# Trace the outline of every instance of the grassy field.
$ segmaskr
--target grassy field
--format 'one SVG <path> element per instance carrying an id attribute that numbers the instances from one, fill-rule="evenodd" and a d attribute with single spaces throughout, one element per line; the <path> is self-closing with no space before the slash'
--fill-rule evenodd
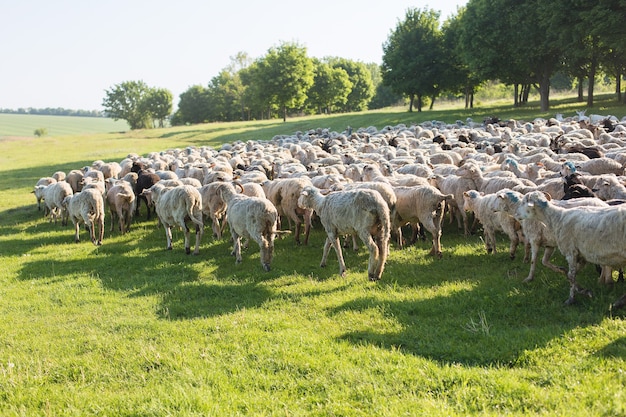
<path id="1" fill-rule="evenodd" d="M 128 125 L 124 120 L 115 121 L 109 118 L 89 117 L 54 116 L 42 115 L 18 114 L 6 114 L 0 113 L 0 138 L 13 137 L 33 137 L 36 129 L 45 129 L 46 135 L 53 136 L 75 135 L 88 134 L 107 132 L 116 132 L 128 130 Z"/>
<path id="2" fill-rule="evenodd" d="M 610 311 L 609 305 L 626 290 L 621 283 L 612 288 L 598 286 L 595 268 L 587 266 L 580 275 L 580 283 L 594 291 L 594 298 L 579 298 L 575 306 L 563 306 L 569 290 L 565 278 L 539 266 L 536 280 L 528 284 L 521 283 L 528 271 L 521 248 L 511 262 L 504 237 L 500 237 L 497 255 L 487 255 L 479 234 L 466 238 L 447 222 L 442 238 L 443 260 L 428 256 L 429 245 L 425 242 L 400 250 L 393 247 L 381 281 L 367 282 L 367 251 L 345 251 L 348 273 L 343 279 L 332 254 L 327 269 L 319 267 L 324 237 L 317 223 L 308 246 L 294 246 L 292 236 L 278 241 L 271 273 L 262 272 L 257 246 L 253 243 L 236 266 L 228 240 L 214 241 L 207 225 L 200 256 L 185 256 L 181 232 L 174 232 L 174 251 L 166 251 L 164 231 L 142 213 L 126 236 L 107 230 L 103 247 L 94 247 L 81 230 L 82 243 L 74 244 L 72 227 L 51 224 L 38 213 L 31 190 L 38 177 L 89 165 L 93 160 L 120 160 L 132 151 L 140 154 L 187 146 L 213 145 L 215 148 L 226 142 L 271 139 L 274 135 L 327 126 L 334 130 L 488 116 L 529 120 L 552 115 L 556 112 L 574 116 L 575 102 L 559 101 L 549 115 L 542 115 L 536 108 L 514 109 L 505 106 L 466 111 L 457 109 L 409 114 L 401 110 L 287 120 L 214 124 L 131 132 L 53 135 L 41 138 L 0 138 L 0 416 L 452 416 L 487 415 L 599 416 L 626 415 L 626 324 L 623 313 Z M 604 100 L 592 112 L 626 116 L 626 108 Z"/>

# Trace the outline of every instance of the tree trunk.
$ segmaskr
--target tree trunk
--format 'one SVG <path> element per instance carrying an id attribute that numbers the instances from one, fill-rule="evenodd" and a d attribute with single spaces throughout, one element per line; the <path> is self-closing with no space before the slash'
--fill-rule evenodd
<path id="1" fill-rule="evenodd" d="M 469 105 L 470 96 L 469 98 L 470 91 L 470 88 L 467 84 L 465 87 L 465 109 L 468 109 Z"/>
<path id="2" fill-rule="evenodd" d="M 550 77 L 548 71 L 544 69 L 543 73 L 541 74 L 541 78 L 539 87 L 540 93 L 540 105 L 541 111 L 549 111 L 549 99 L 550 81 Z"/>
<path id="3" fill-rule="evenodd" d="M 414 94 L 410 94 L 409 97 L 410 101 L 409 108 L 409 112 L 413 112 L 413 108 L 414 98 L 415 97 Z"/>
<path id="4" fill-rule="evenodd" d="M 283 122 L 286 122 L 287 110 L 286 106 L 283 106 Z"/>
<path id="5" fill-rule="evenodd" d="M 622 100 L 621 91 L 621 70 L 617 70 L 616 79 L 616 88 L 617 100 L 619 104 Z"/>
<path id="6" fill-rule="evenodd" d="M 578 102 L 582 102 L 584 101 L 583 88 L 583 84 L 584 80 L 582 76 L 579 76 L 578 79 L 578 86 L 577 91 L 578 89 L 578 95 L 577 100 Z"/>
<path id="7" fill-rule="evenodd" d="M 524 84 L 522 88 L 522 96 L 521 100 L 522 104 L 524 104 L 528 103 L 529 94 L 531 89 L 531 84 Z"/>
<path id="8" fill-rule="evenodd" d="M 436 96 L 434 95 L 432 96 L 431 97 L 431 102 L 429 108 L 429 110 L 432 110 L 435 102 Z"/>
<path id="9" fill-rule="evenodd" d="M 420 112 L 422 111 L 422 98 L 420 94 L 417 94 L 417 111 Z"/>
<path id="10" fill-rule="evenodd" d="M 519 85 L 518 83 L 514 83 L 514 107 L 519 107 L 520 103 L 519 96 L 520 98 L 519 91 Z"/>
<path id="11" fill-rule="evenodd" d="M 589 76 L 588 89 L 587 106 L 589 107 L 593 107 L 594 103 L 594 96 L 595 78 L 596 70 L 595 59 L 592 59 L 590 66 Z"/>
<path id="12" fill-rule="evenodd" d="M 470 93 L 470 109 L 473 109 L 474 108 L 473 104 L 474 96 L 474 92 L 472 88 L 472 91 Z"/>

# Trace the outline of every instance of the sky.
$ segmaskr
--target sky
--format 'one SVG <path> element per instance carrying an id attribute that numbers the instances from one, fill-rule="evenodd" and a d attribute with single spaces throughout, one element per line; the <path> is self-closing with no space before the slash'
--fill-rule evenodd
<path id="1" fill-rule="evenodd" d="M 307 2 L 290 0 L 176 0 L 114 0 L 104 1 L 82 0 L 20 0 L 3 2 L 0 18 L 0 108 L 61 108 L 79 110 L 101 110 L 106 91 L 123 82 L 141 80 L 151 87 L 168 89 L 173 93 L 175 105 L 181 93 L 194 85 L 207 85 L 239 52 L 244 52 L 253 60 L 264 56 L 269 49 L 285 42 L 293 42 L 306 48 L 308 57 L 321 58 L 335 56 L 362 62 L 380 64 L 382 60 L 382 45 L 410 8 L 439 10 L 442 20 L 457 14 L 457 8 L 466 4 L 468 0 L 438 0 L 430 3 L 422 0 L 316 0 Z"/>

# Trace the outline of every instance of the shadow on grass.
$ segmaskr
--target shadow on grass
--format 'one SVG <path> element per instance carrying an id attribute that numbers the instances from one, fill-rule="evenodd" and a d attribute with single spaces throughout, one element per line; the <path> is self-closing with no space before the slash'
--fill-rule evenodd
<path id="1" fill-rule="evenodd" d="M 598 286 L 594 266 L 587 266 L 579 276 L 579 283 L 594 291 L 594 299 L 577 296 L 577 304 L 567 307 L 562 303 L 567 297 L 569 287 L 564 277 L 541 271 L 533 283 L 522 283 L 529 267 L 519 259 L 510 261 L 507 250 L 492 256 L 486 254 L 475 241 L 476 253 L 450 255 L 454 245 L 448 247 L 448 254 L 441 260 L 428 260 L 416 267 L 394 260 L 388 262 L 386 272 L 379 285 L 391 292 L 400 291 L 405 287 L 422 288 L 425 293 L 434 289 L 441 295 L 406 301 L 394 296 L 390 301 L 375 295 L 354 299 L 329 311 L 330 315 L 339 317 L 361 311 L 365 314 L 374 309 L 396 323 L 401 331 L 352 330 L 341 335 L 338 339 L 358 345 L 371 345 L 385 349 L 397 350 L 443 363 L 459 363 L 472 366 L 494 365 L 515 367 L 525 352 L 546 346 L 551 340 L 561 337 L 571 329 L 595 325 L 601 322 L 606 316 L 608 305 L 624 291 L 623 285 L 618 285 L 613 290 Z M 446 256 L 462 257 L 463 269 L 446 269 Z M 606 354 L 622 355 L 626 347 L 623 340 L 606 347 Z M 422 257 L 426 252 L 423 248 L 408 249 Z M 490 277 L 483 276 L 486 264 L 491 268 Z"/>

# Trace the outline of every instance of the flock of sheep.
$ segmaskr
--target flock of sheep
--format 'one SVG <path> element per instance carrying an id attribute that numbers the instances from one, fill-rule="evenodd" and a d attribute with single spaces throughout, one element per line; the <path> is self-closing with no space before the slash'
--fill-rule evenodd
<path id="1" fill-rule="evenodd" d="M 478 124 L 470 120 L 449 124 L 435 121 L 410 126 L 400 125 L 335 132 L 325 128 L 277 136 L 267 141 L 236 142 L 217 149 L 209 147 L 171 149 L 142 156 L 133 153 L 120 162 L 96 161 L 90 166 L 40 179 L 33 189 L 39 209 L 44 202 L 44 213 L 51 221 L 74 222 L 76 243 L 81 223 L 85 225 L 95 246 L 103 243 L 105 207 L 110 211 L 110 231 L 127 232 L 143 201 L 150 219 L 152 208 L 166 231 L 167 249 L 172 249 L 172 226 L 184 230 L 186 252 L 191 254 L 191 229 L 195 230 L 194 254 L 198 254 L 206 221 L 210 221 L 214 238 L 221 239 L 227 224 L 231 234 L 236 262 L 241 262 L 241 239 L 254 240 L 260 248 L 262 267 L 269 272 L 276 235 L 293 232 L 296 243 L 307 243 L 313 217 L 317 215 L 327 235 L 320 266 L 325 266 L 331 245 L 336 252 L 341 276 L 346 272 L 341 246 L 358 247 L 357 236 L 369 250 L 368 279 L 380 280 L 391 245 L 401 248 L 406 244 L 402 228 L 410 227 L 412 244 L 425 229 L 432 238 L 431 255 L 441 257 L 442 220 L 447 213 L 466 237 L 480 223 L 483 229 L 486 251 L 495 253 L 497 232 L 509 237 L 511 258 L 520 244 L 525 246 L 525 260 L 531 262 L 527 281 L 533 280 L 540 248 L 545 248 L 542 264 L 566 276 L 570 284 L 569 304 L 577 293 L 591 294 L 577 283 L 576 274 L 587 261 L 599 265 L 601 283 L 613 284 L 612 270 L 626 265 L 626 201 L 624 169 L 626 162 L 626 119 L 611 117 L 590 118 L 580 114 L 576 117 L 539 119 L 530 122 L 490 119 Z M 554 265 L 549 259 L 557 248 L 567 260 L 567 268 Z M 626 305 L 626 295 L 614 303 L 615 308 Z"/>

